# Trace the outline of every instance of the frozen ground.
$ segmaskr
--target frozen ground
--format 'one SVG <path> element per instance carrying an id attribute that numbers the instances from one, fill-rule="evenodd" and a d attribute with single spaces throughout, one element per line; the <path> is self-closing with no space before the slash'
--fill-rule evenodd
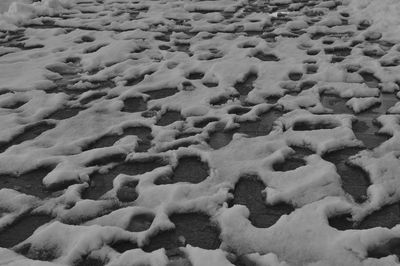
<path id="1" fill-rule="evenodd" d="M 287 266 L 294 265 L 400 265 L 400 106 L 398 102 L 400 79 L 400 3 L 396 0 L 222 0 L 208 1 L 186 0 L 73 0 L 7 1 L 0 4 L 0 265 L 187 265 Z"/>

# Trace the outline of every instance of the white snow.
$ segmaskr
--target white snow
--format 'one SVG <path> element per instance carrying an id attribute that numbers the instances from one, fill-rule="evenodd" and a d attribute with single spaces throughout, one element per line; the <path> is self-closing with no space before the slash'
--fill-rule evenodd
<path id="1" fill-rule="evenodd" d="M 400 2 L 395 0 L 298 1 L 287 0 L 145 1 L 116 0 L 96 1 L 73 0 L 11 1 L 0 2 L 0 235 L 29 214 L 44 214 L 52 217 L 51 221 L 37 228 L 31 236 L 13 247 L 0 249 L 0 265 L 73 265 L 90 255 L 110 265 L 172 265 L 169 250 L 161 249 L 150 252 L 142 250 L 161 232 L 174 229 L 176 225 L 170 219 L 172 214 L 198 212 L 208 215 L 220 232 L 221 247 L 214 249 L 201 248 L 187 243 L 179 250 L 185 257 L 179 257 L 177 264 L 234 266 L 238 257 L 253 265 L 287 266 L 292 265 L 400 265 L 395 255 L 372 258 L 369 252 L 400 236 L 400 227 L 339 230 L 329 225 L 329 218 L 349 214 L 352 222 L 362 222 L 365 217 L 400 200 L 400 106 L 394 95 L 399 95 L 400 53 Z M 266 207 L 286 203 L 296 210 L 279 218 L 275 224 L 267 228 L 256 228 L 250 221 L 250 210 L 244 205 L 228 205 L 234 196 L 234 190 L 240 178 L 256 175 L 265 187 L 261 193 Z M 359 203 L 347 192 L 339 167 L 324 157 L 331 152 L 357 148 L 361 150 L 346 162 L 366 172 L 369 180 L 366 202 Z M 191 156 L 197 157 L 208 167 L 205 179 L 197 183 L 183 182 L 155 185 L 160 178 L 171 178 L 179 166 L 179 160 Z M 23 193 L 12 181 L 40 167 L 52 168 L 38 180 L 28 180 L 47 189 L 62 188 L 41 198 Z M 375 133 L 388 135 L 375 148 L 367 149 L 358 137 L 366 133 L 353 124 L 359 118 L 378 121 Z M 303 165 L 289 171 L 276 171 L 274 166 L 299 155 L 298 148 L 309 149 L 312 154 L 302 156 Z M 107 174 L 109 185 L 96 200 L 88 199 L 85 193 L 95 188 L 101 190 L 101 181 L 92 180 L 96 173 Z M 148 215 L 154 218 L 146 230 L 131 233 L 129 223 L 139 215 Z M 122 202 L 117 193 L 132 182 L 138 198 L 131 202 Z M 140 174 L 129 174 L 130 169 L 157 160 L 165 164 Z M 184 117 L 163 127 L 158 122 L 172 110 Z M 111 247 L 120 241 L 128 241 L 138 247 L 121 253 Z M 80 108 L 77 113 L 65 118 L 51 117 L 58 109 L 65 113 L 74 108 Z M 50 252 L 54 257 L 49 263 L 34 259 L 41 252 Z M 214 136 L 228 139 L 223 147 L 213 149 Z M 324 101 L 324 95 L 334 95 L 339 101 L 328 107 Z M 47 130 L 37 134 L 40 123 L 53 125 Z M 143 102 L 144 107 L 128 106 L 129 100 Z M 106 144 L 95 148 L 89 148 L 100 139 Z M 393 104 L 389 105 L 382 93 L 392 96 Z M 350 108 L 344 113 L 338 110 L 341 104 Z M 130 112 L 127 107 L 141 109 Z"/>

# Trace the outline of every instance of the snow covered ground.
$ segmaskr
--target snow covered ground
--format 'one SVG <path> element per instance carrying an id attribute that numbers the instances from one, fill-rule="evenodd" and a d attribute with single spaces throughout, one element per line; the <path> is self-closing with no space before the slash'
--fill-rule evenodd
<path id="1" fill-rule="evenodd" d="M 400 0 L 152 0 L 30 0 L 8 1 L 0 2 L 0 265 L 246 265 L 400 265 L 400 106 L 398 102 L 400 79 Z"/>

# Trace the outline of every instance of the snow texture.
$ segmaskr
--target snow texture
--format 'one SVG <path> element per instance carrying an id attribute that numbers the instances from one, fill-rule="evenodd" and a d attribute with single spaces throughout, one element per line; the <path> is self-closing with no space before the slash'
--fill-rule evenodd
<path id="1" fill-rule="evenodd" d="M 39 215 L 50 217 L 23 239 L 0 249 L 0 265 L 91 265 L 89 260 L 99 261 L 101 265 L 266 265 L 270 266 L 321 265 L 400 265 L 397 253 L 388 251 L 392 242 L 400 240 L 400 226 L 356 228 L 368 217 L 400 201 L 400 106 L 398 102 L 400 79 L 400 2 L 396 0 L 338 0 L 334 1 L 256 0 L 177 1 L 113 0 L 5 0 L 0 5 L 0 237 L 25 219 Z M 240 181 L 255 178 L 265 188 L 259 191 L 265 209 L 288 205 L 292 211 L 279 215 L 271 226 L 262 229 L 252 223 L 251 207 L 234 203 Z M 197 234 L 216 229 L 216 247 L 196 245 L 188 236 L 179 235 L 175 248 L 150 248 L 163 234 L 181 230 L 178 217 L 187 214 L 204 215 L 209 220 Z M 330 155 L 345 150 L 355 151 L 345 162 L 366 174 L 368 181 L 365 200 L 361 203 L 349 192 L 337 162 L 327 159 Z M 330 220 L 344 215 L 353 227 L 347 230 L 335 229 Z M 288 166 L 291 160 L 301 163 L 292 169 L 277 169 L 278 165 Z M 120 243 L 129 243 L 131 248 L 117 248 Z M 371 148 L 369 141 L 382 140 Z M 370 133 L 373 124 L 378 129 Z"/>

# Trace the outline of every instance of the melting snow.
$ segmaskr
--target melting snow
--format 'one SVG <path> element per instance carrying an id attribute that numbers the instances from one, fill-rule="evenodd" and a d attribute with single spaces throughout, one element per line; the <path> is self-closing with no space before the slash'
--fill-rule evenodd
<path id="1" fill-rule="evenodd" d="M 247 0 L 189 1 L 74 0 L 8 1 L 0 2 L 0 205 L 0 265 L 281 265 L 399 265 L 400 226 L 358 228 L 358 225 L 381 210 L 393 210 L 392 216 L 384 216 L 388 224 L 398 224 L 400 193 L 400 106 L 398 102 L 400 75 L 400 3 L 395 0 L 345 0 L 341 1 Z"/>

